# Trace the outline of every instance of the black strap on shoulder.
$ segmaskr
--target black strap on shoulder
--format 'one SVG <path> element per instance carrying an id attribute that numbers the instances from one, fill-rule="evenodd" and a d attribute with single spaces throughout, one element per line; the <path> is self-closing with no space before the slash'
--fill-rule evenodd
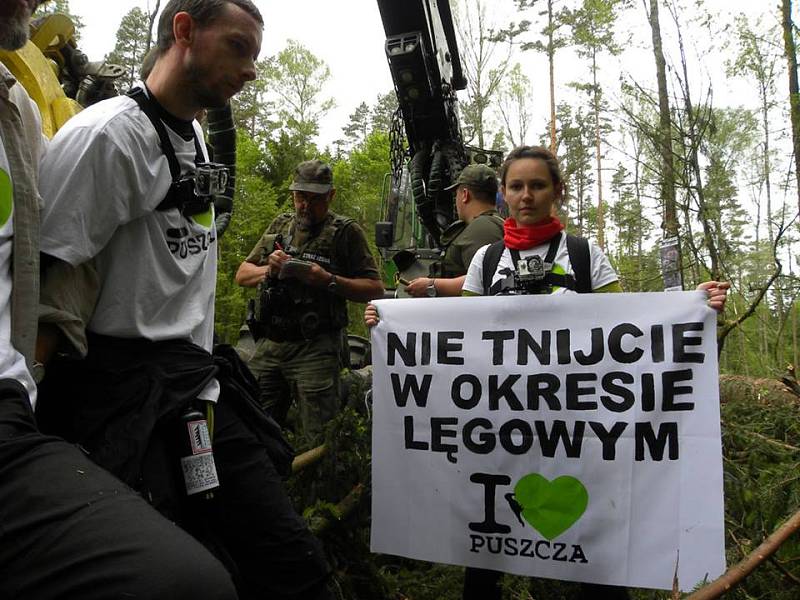
<path id="1" fill-rule="evenodd" d="M 158 115 L 156 107 L 151 98 L 139 87 L 134 87 L 125 94 L 134 100 L 154 127 L 159 138 L 161 149 L 168 162 L 173 184 L 181 180 L 181 169 L 172 143 L 161 119 Z M 183 210 L 183 198 L 172 185 L 163 200 L 155 209 L 162 211 L 176 207 Z M 195 131 L 193 131 L 194 142 L 196 154 L 195 159 L 195 164 L 203 163 L 203 151 Z"/>
<path id="2" fill-rule="evenodd" d="M 546 273 L 544 281 L 549 285 L 573 290 L 579 293 L 591 293 L 590 259 L 588 242 L 582 238 L 566 234 L 567 246 L 569 257 L 575 276 L 555 273 L 550 270 Z M 500 258 L 505 247 L 503 240 L 490 245 L 484 256 L 483 269 L 483 283 L 484 295 L 494 295 L 500 292 L 502 282 L 492 285 L 492 278 L 499 264 Z M 561 234 L 552 237 L 543 261 L 548 268 L 552 269 L 561 240 Z M 510 249 L 512 263 L 515 267 L 521 258 L 518 250 Z"/>
<path id="3" fill-rule="evenodd" d="M 579 293 L 592 293 L 589 243 L 585 238 L 567 234 L 567 249 L 575 280 L 575 290 Z"/>
<path id="4" fill-rule="evenodd" d="M 135 101 L 143 112 L 148 118 L 156 131 L 159 138 L 161 149 L 167 159 L 173 181 L 177 181 L 180 177 L 181 171 L 174 148 L 165 127 L 163 123 L 156 113 L 156 108 L 142 88 L 135 87 L 127 92 L 127 95 Z"/>
<path id="5" fill-rule="evenodd" d="M 483 295 L 490 295 L 490 290 L 493 276 L 499 264 L 500 259 L 505 248 L 505 244 L 503 238 L 489 245 L 483 257 L 482 272 L 482 277 Z"/>

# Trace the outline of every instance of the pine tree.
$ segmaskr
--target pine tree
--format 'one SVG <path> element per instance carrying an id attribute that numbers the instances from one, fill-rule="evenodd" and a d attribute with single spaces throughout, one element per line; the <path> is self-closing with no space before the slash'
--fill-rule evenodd
<path id="1" fill-rule="evenodd" d="M 147 40 L 150 27 L 150 17 L 140 7 L 135 7 L 122 17 L 116 36 L 116 43 L 114 48 L 106 57 L 106 61 L 124 67 L 126 75 L 119 82 L 119 88 L 128 90 L 138 79 L 142 62 L 147 51 Z"/>

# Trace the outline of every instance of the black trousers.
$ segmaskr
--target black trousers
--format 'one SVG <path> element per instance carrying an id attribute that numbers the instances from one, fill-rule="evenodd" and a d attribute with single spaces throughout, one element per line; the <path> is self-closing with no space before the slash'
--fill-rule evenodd
<path id="1" fill-rule="evenodd" d="M 173 520 L 211 550 L 231 572 L 240 600 L 330 600 L 327 584 L 329 571 L 322 548 L 291 504 L 281 477 L 290 470 L 291 451 L 280 436 L 278 425 L 267 418 L 254 399 L 258 385 L 232 350 L 222 346 L 215 358 L 201 348 L 179 339 L 157 342 L 93 336 L 86 360 L 51 362 L 41 389 L 36 412 L 43 430 L 82 444 L 90 453 L 90 457 L 142 493 L 160 513 Z M 180 432 L 179 418 L 212 376 L 218 380 L 222 391 L 214 409 L 213 450 L 219 482 L 212 499 L 186 496 L 175 443 L 186 438 L 185 425 Z"/>
<path id="2" fill-rule="evenodd" d="M 269 598 L 273 600 L 327 600 L 332 598 L 327 587 L 329 569 L 320 543 L 310 532 L 306 522 L 294 509 L 281 477 L 275 469 L 266 449 L 230 405 L 220 401 L 215 410 L 214 455 L 220 482 L 210 509 L 215 513 L 208 521 L 216 538 L 221 539 L 238 570 L 243 598 Z"/>
<path id="3" fill-rule="evenodd" d="M 87 459 L 83 452 L 57 437 L 45 436 L 38 431 L 25 389 L 17 381 L 3 380 L 0 384 L 0 600 L 101 600 L 123 598 L 154 600 L 185 598 L 216 600 L 235 600 L 237 596 L 229 575 L 220 563 L 198 542 L 160 515 L 135 492 Z"/>
<path id="4" fill-rule="evenodd" d="M 462 600 L 501 600 L 502 592 L 499 584 L 502 573 L 492 570 L 467 567 L 465 573 Z M 583 583 L 580 590 L 579 600 L 627 600 L 629 596 L 626 590 L 620 587 Z"/>

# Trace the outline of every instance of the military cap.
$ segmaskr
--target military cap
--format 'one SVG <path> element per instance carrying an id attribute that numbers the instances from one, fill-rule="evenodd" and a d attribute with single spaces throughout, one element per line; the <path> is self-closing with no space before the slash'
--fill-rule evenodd
<path id="1" fill-rule="evenodd" d="M 450 190 L 454 189 L 461 185 L 465 186 L 472 189 L 486 192 L 492 194 L 497 194 L 498 188 L 497 177 L 495 171 L 486 165 L 482 164 L 470 164 L 463 169 L 454 183 L 445 189 Z"/>
<path id="2" fill-rule="evenodd" d="M 314 193 L 323 194 L 329 192 L 333 187 L 333 179 L 331 167 L 327 164 L 317 159 L 302 162 L 296 167 L 293 182 L 288 188 L 293 191 L 304 191 Z"/>

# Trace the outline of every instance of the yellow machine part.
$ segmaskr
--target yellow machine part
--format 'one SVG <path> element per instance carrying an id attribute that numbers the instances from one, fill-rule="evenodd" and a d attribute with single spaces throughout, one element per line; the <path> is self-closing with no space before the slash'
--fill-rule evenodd
<path id="1" fill-rule="evenodd" d="M 22 49 L 11 52 L 0 50 L 0 59 L 23 86 L 38 106 L 42 116 L 42 128 L 45 135 L 51 137 L 70 118 L 82 110 L 80 104 L 66 96 L 61 87 L 56 73 L 57 67 L 50 59 L 45 56 L 44 51 L 61 47 L 73 36 L 74 26 L 70 20 L 62 15 L 52 15 L 33 34 L 32 39 Z"/>

